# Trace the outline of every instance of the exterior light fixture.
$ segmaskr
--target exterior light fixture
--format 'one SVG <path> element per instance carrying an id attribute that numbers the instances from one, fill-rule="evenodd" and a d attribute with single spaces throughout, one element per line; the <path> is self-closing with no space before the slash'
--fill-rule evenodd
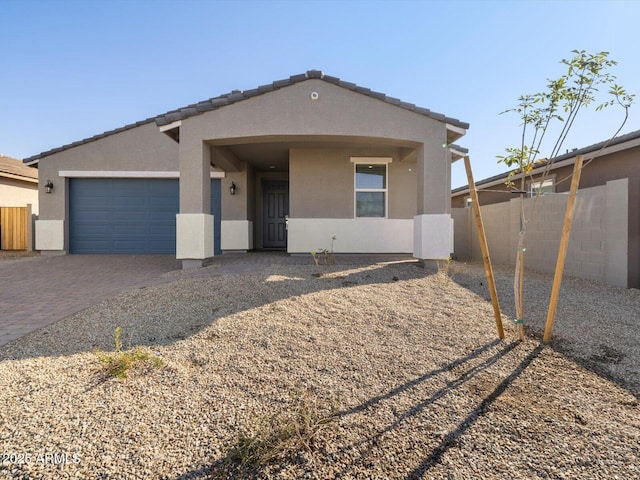
<path id="1" fill-rule="evenodd" d="M 51 180 L 49 179 L 48 179 L 45 185 L 45 192 L 47 193 L 51 193 L 54 186 Z"/>
<path id="2" fill-rule="evenodd" d="M 234 182 L 232 180 L 232 183 L 229 189 L 231 195 L 235 195 L 236 193 L 237 188 Z"/>

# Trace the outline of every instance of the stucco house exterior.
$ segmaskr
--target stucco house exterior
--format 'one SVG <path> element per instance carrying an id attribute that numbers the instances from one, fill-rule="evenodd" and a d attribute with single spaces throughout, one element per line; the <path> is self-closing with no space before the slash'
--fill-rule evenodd
<path id="1" fill-rule="evenodd" d="M 38 169 L 27 166 L 20 160 L 0 154 L 0 250 L 33 250 L 33 218 L 38 212 Z"/>
<path id="2" fill-rule="evenodd" d="M 38 214 L 38 170 L 26 165 L 20 160 L 0 154 L 0 207 L 24 207 L 28 204 L 32 204 L 32 212 Z"/>
<path id="3" fill-rule="evenodd" d="M 175 253 L 185 267 L 197 266 L 218 252 L 258 249 L 281 249 L 291 253 L 305 253 L 332 245 L 335 253 L 410 253 L 423 260 L 448 258 L 453 248 L 453 224 L 450 208 L 450 162 L 460 156 L 460 150 L 450 146 L 467 132 L 468 124 L 313 70 L 246 91 L 236 91 L 36 155 L 24 161 L 38 166 L 41 179 L 51 180 L 54 186 L 50 194 L 40 191 L 40 218 L 36 225 L 36 247 L 45 254 L 82 253 Z"/>
<path id="4" fill-rule="evenodd" d="M 567 193 L 570 188 L 570 178 L 572 174 L 576 156 L 583 155 L 587 161 L 596 155 L 582 171 L 580 181 L 580 189 L 604 185 L 609 181 L 628 178 L 640 177 L 640 129 L 620 136 L 611 141 L 603 141 L 578 149 L 574 149 L 556 157 L 551 160 L 550 172 L 545 181 L 544 185 L 540 184 L 540 178 L 549 160 L 543 159 L 537 162 L 536 166 L 526 180 L 526 190 L 529 196 L 539 193 Z M 480 205 L 487 205 L 509 201 L 514 195 L 509 194 L 507 184 L 508 172 L 477 181 L 476 188 L 480 197 Z M 461 208 L 467 206 L 470 199 L 469 186 L 465 185 L 451 191 L 451 204 L 453 208 Z M 516 189 L 520 188 L 520 174 L 512 178 Z M 608 144 L 604 150 L 600 152 L 604 144 Z"/>

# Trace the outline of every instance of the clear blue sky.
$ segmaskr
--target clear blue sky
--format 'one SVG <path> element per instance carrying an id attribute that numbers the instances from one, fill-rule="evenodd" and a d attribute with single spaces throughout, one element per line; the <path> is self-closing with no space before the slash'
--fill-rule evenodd
<path id="1" fill-rule="evenodd" d="M 628 90 L 640 94 L 639 1 L 325 1 L 87 0 L 0 0 L 0 153 L 22 158 L 236 89 L 248 89 L 312 69 L 318 70 L 470 123 L 469 133 L 458 143 L 469 149 L 476 180 L 504 171 L 495 158 L 508 146 L 517 146 L 519 138 L 518 118 L 498 113 L 516 104 L 519 95 L 543 90 L 547 79 L 564 73 L 559 61 L 572 55 L 570 50 L 607 51 L 619 64 L 613 72 Z M 578 126 L 566 147 L 581 147 L 607 139 L 614 132 L 621 113 L 612 111 L 602 115 L 589 115 Z M 636 106 L 623 133 L 640 129 L 640 105 Z M 466 184 L 461 162 L 454 165 L 453 187 Z"/>

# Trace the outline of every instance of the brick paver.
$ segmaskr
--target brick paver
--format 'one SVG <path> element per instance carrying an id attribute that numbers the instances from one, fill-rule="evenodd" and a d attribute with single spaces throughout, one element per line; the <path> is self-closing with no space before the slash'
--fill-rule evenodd
<path id="1" fill-rule="evenodd" d="M 68 255 L 53 257 L 38 257 L 0 262 L 0 346 L 38 329 L 130 289 L 174 281 L 177 277 L 164 274 L 181 268 L 181 263 L 171 255 Z M 206 267 L 188 272 L 187 276 L 215 275 L 241 273 L 256 273 L 273 264 L 287 264 L 304 265 L 313 263 L 310 255 L 288 255 L 282 252 L 251 252 L 224 254 L 211 259 Z M 405 255 L 336 255 L 336 264 L 370 264 L 382 261 L 410 261 L 412 257 Z"/>

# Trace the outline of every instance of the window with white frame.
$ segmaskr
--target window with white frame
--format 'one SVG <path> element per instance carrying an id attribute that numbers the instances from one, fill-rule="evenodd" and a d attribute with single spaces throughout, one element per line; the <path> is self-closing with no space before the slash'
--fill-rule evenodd
<path id="1" fill-rule="evenodd" d="M 388 184 L 387 180 L 388 172 L 388 163 L 392 160 L 388 158 L 352 158 L 351 160 L 354 164 L 355 173 L 354 177 L 355 195 L 355 215 L 357 218 L 370 217 L 386 218 L 387 214 L 388 190 Z"/>
<path id="2" fill-rule="evenodd" d="M 543 181 L 531 182 L 530 187 L 530 196 L 532 197 L 539 196 L 554 192 L 554 182 L 553 178 L 548 178 Z"/>
<path id="3" fill-rule="evenodd" d="M 471 197 L 466 197 L 465 200 L 465 207 L 470 208 L 472 207 L 473 203 L 473 202 Z"/>

